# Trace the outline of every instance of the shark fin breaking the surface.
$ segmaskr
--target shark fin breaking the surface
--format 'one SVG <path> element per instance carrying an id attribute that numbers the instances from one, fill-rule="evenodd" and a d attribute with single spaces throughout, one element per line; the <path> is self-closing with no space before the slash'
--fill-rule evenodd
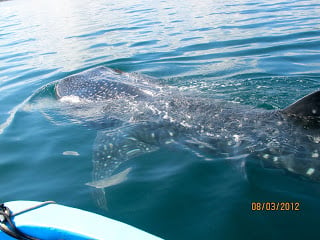
<path id="1" fill-rule="evenodd" d="M 294 117 L 311 118 L 319 118 L 320 116 L 320 91 L 316 91 L 316 92 L 310 94 L 300 99 L 291 105 L 286 108 L 282 111 L 284 114 L 289 115 Z"/>

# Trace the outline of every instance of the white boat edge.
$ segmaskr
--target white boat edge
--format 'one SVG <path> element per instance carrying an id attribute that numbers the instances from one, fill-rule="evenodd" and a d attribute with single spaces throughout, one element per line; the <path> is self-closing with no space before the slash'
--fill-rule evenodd
<path id="1" fill-rule="evenodd" d="M 160 238 L 144 231 L 124 223 L 90 212 L 79 209 L 66 206 L 55 203 L 51 203 L 22 213 L 13 217 L 13 221 L 16 227 L 24 233 L 33 237 L 41 239 L 97 239 L 102 240 L 106 239 L 121 240 L 127 239 L 160 240 Z M 4 203 L 5 206 L 9 208 L 13 215 L 24 210 L 38 205 L 42 203 L 37 201 L 13 201 Z M 14 239 L 0 230 L 0 239 Z"/>

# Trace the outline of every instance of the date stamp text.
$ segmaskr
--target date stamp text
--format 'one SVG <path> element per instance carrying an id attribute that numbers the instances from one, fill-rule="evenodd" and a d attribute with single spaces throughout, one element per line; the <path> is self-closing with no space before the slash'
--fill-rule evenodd
<path id="1" fill-rule="evenodd" d="M 251 202 L 251 210 L 254 211 L 300 211 L 300 203 L 298 202 Z"/>

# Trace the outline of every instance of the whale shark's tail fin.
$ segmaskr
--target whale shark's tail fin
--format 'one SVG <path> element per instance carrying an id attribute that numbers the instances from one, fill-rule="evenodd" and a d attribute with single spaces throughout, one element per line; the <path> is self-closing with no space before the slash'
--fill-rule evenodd
<path id="1" fill-rule="evenodd" d="M 319 90 L 304 97 L 300 99 L 286 108 L 281 111 L 283 113 L 289 116 L 301 118 L 305 118 L 309 119 L 316 118 L 320 118 L 320 90 Z"/>

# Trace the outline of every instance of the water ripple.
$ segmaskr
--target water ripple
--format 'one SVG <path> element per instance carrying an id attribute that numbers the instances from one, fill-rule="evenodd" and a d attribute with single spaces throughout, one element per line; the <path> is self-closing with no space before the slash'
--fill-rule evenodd
<path id="1" fill-rule="evenodd" d="M 95 32 L 79 35 L 74 36 L 66 37 L 66 39 L 73 38 L 81 38 L 96 37 L 100 35 L 103 35 L 107 33 L 115 32 L 132 31 L 142 29 L 141 27 L 122 27 L 120 28 L 113 28 L 105 30 L 100 30 Z"/>

